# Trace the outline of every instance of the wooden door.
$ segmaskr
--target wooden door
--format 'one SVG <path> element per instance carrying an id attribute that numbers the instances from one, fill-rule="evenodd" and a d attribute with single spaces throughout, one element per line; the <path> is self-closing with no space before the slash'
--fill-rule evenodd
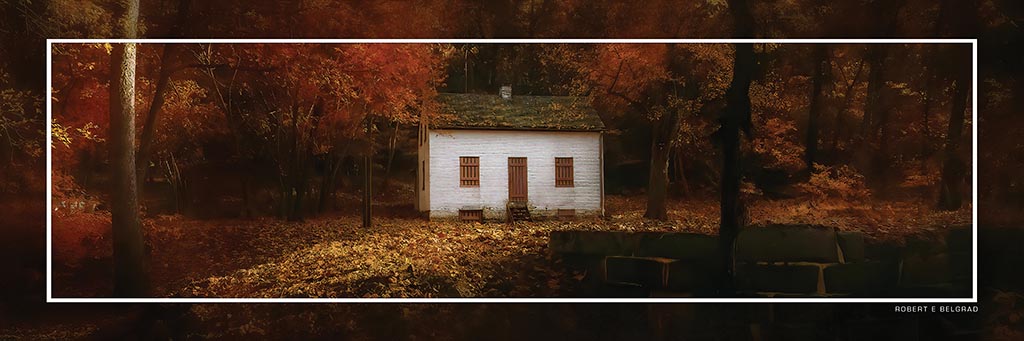
<path id="1" fill-rule="evenodd" d="M 509 201 L 516 203 L 526 203 L 528 199 L 527 162 L 527 158 L 523 157 L 508 157 L 508 167 L 509 171 L 508 178 L 508 183 Z"/>

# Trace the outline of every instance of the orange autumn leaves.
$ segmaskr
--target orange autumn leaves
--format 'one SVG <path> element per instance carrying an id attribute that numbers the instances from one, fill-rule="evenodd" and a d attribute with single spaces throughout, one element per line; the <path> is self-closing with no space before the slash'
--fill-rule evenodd
<path id="1" fill-rule="evenodd" d="M 216 70 L 217 81 L 224 83 L 235 80 L 237 90 L 263 115 L 315 108 L 319 113 L 316 124 L 322 139 L 331 140 L 339 134 L 347 138 L 355 138 L 362 133 L 362 124 L 368 115 L 390 121 L 408 124 L 417 121 L 421 114 L 432 114 L 434 90 L 444 77 L 441 71 L 445 55 L 441 46 L 420 44 L 246 44 L 242 45 L 214 45 L 208 63 L 215 65 L 227 64 L 226 68 Z"/>
<path id="2" fill-rule="evenodd" d="M 317 45 L 287 44 L 231 44 L 207 46 L 196 44 L 180 45 L 165 103 L 158 124 L 157 152 L 169 145 L 179 146 L 188 142 L 178 140 L 201 138 L 189 132 L 203 131 L 225 133 L 224 112 L 217 113 L 215 96 L 218 90 L 235 92 L 221 95 L 244 111 L 239 117 L 257 122 L 263 116 L 296 108 L 308 108 L 322 102 L 323 120 L 330 132 L 354 136 L 361 133 L 360 123 L 367 114 L 393 121 L 407 123 L 415 122 L 421 113 L 432 113 L 432 99 L 436 87 L 443 81 L 442 64 L 446 57 L 442 46 L 421 44 L 345 44 Z M 102 44 L 69 45 L 59 47 L 54 58 L 53 102 L 55 134 L 61 144 L 53 146 L 57 168 L 70 170 L 82 157 L 82 153 L 100 155 L 96 149 L 103 146 L 109 119 L 107 112 L 108 54 Z M 146 120 L 142 118 L 153 98 L 162 44 L 142 44 L 140 51 L 137 104 L 140 126 Z M 202 72 L 214 68 L 214 85 Z M 183 122 L 190 123 L 186 132 L 176 128 Z"/>

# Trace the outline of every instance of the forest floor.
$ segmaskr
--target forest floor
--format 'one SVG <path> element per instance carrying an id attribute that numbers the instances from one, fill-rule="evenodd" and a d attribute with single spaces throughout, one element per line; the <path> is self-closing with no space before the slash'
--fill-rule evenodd
<path id="1" fill-rule="evenodd" d="M 155 295 L 167 297 L 571 297 L 579 294 L 578 286 L 583 274 L 568 272 L 547 249 L 549 232 L 557 230 L 662 231 L 718 234 L 718 203 L 711 200 L 679 200 L 669 203 L 669 221 L 663 222 L 644 219 L 644 197 L 607 196 L 608 217 L 509 224 L 428 221 L 424 219 L 377 217 L 372 228 L 361 228 L 359 216 L 321 216 L 302 222 L 287 222 L 271 218 L 244 220 L 197 220 L 176 216 L 159 216 L 145 221 Z M 970 205 L 956 212 L 941 212 L 912 202 L 894 201 L 860 205 L 790 199 L 753 201 L 748 208 L 748 224 L 818 224 L 864 233 L 870 241 L 901 242 L 911 235 L 936 235 L 952 225 L 971 223 Z M 55 271 L 54 296 L 106 296 L 111 291 L 107 274 L 97 274 L 95 268 L 110 268 L 102 263 L 89 271 Z"/>
<path id="2" fill-rule="evenodd" d="M 522 224 L 435 222 L 412 218 L 378 217 L 373 228 L 360 228 L 360 218 L 351 215 L 325 216 L 294 224 L 266 217 L 252 220 L 198 220 L 177 216 L 159 216 L 145 220 L 155 294 L 161 296 L 198 297 L 514 297 L 577 296 L 580 273 L 566 273 L 546 249 L 548 233 L 555 230 L 681 231 L 716 234 L 719 207 L 713 199 L 671 201 L 669 222 L 643 220 L 643 197 L 608 196 L 608 218 L 535 222 Z M 726 332 L 748 330 L 747 320 L 734 318 L 753 308 L 734 305 L 630 305 L 346 304 L 300 305 L 278 304 L 185 304 L 181 305 L 49 305 L 29 313 L 44 316 L 47 323 L 20 322 L 0 329 L 0 337 L 63 338 L 103 338 L 110 335 L 138 335 L 146 322 L 157 318 L 180 324 L 152 328 L 168 328 L 186 338 L 293 338 L 299 336 L 355 339 L 455 339 L 527 334 L 529 338 L 550 338 L 552 330 L 570 331 L 574 338 L 653 338 L 651 321 L 670 318 L 689 334 L 714 338 Z M 884 202 L 871 205 L 811 203 L 795 200 L 752 201 L 748 219 L 751 224 L 782 223 L 832 225 L 844 230 L 864 231 L 872 240 L 898 242 L 912 235 L 939 233 L 944 227 L 970 222 L 970 206 L 956 212 L 938 212 L 910 202 Z M 1021 293 L 987 289 L 983 291 L 984 326 L 995 338 L 1012 339 L 1023 334 L 1018 308 L 1024 301 Z M 108 272 L 92 271 L 54 271 L 54 296 L 109 296 Z M 607 331 L 608 322 L 621 326 L 615 331 Z M 843 310 L 849 304 L 822 308 Z M 838 312 L 823 311 L 825 317 Z"/>

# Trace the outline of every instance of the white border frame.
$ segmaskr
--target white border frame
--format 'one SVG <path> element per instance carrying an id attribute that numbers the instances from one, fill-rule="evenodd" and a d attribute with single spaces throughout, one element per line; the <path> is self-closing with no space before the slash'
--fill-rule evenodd
<path id="1" fill-rule="evenodd" d="M 47 39 L 46 100 L 47 137 L 46 156 L 47 160 L 46 237 L 47 264 L 46 303 L 52 303 L 978 303 L 978 297 L 978 192 L 977 154 L 978 144 L 977 96 L 978 58 L 977 39 Z M 53 298 L 52 293 L 52 85 L 52 44 L 76 44 L 77 43 L 150 43 L 210 43 L 233 44 L 251 43 L 314 44 L 403 43 L 441 43 L 464 44 L 468 43 L 507 44 L 582 44 L 627 43 L 639 44 L 666 43 L 717 44 L 748 43 L 812 44 L 820 43 L 841 44 L 972 44 L 972 216 L 973 292 L 971 298 Z"/>

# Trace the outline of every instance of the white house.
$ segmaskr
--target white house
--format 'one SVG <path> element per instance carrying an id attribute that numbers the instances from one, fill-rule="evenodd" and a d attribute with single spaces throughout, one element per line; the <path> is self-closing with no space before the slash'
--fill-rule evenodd
<path id="1" fill-rule="evenodd" d="M 420 126 L 419 135 L 416 208 L 434 218 L 449 218 L 498 220 L 581 215 L 603 215 L 604 210 L 602 121 L 586 98 L 561 96 L 511 96 L 511 88 L 503 87 L 501 95 L 475 94 L 439 94 L 440 118 Z"/>

